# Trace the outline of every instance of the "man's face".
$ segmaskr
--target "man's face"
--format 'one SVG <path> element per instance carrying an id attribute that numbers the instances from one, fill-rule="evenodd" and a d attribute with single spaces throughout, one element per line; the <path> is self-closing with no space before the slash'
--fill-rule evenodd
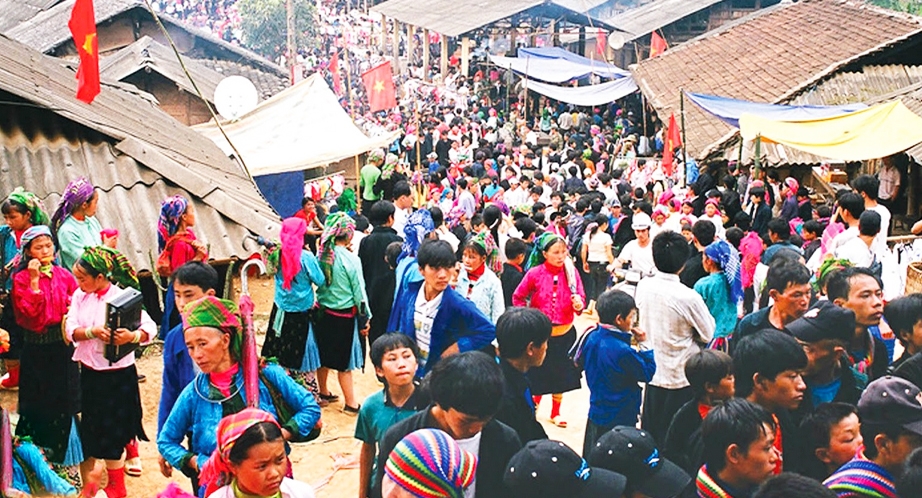
<path id="1" fill-rule="evenodd" d="M 467 439 L 472 437 L 479 433 L 490 420 L 490 416 L 484 419 L 463 413 L 452 408 L 443 411 L 446 427 L 441 428 L 455 439 Z"/>
<path id="2" fill-rule="evenodd" d="M 452 273 L 452 268 L 438 268 L 427 265 L 420 268 L 426 286 L 438 293 L 444 291 L 450 281 Z"/>
<path id="3" fill-rule="evenodd" d="M 800 372 L 795 370 L 785 370 L 777 375 L 774 380 L 762 379 L 757 387 L 760 391 L 759 396 L 767 405 L 772 405 L 766 407 L 773 411 L 777 408 L 792 410 L 797 409 L 803 399 L 806 388 L 803 378 Z"/>
<path id="4" fill-rule="evenodd" d="M 774 447 L 774 432 L 769 425 L 763 424 L 762 434 L 746 448 L 738 448 L 732 462 L 728 458 L 728 465 L 733 465 L 733 469 L 736 474 L 753 486 L 761 484 L 771 476 L 781 456 Z"/>
<path id="5" fill-rule="evenodd" d="M 808 366 L 803 370 L 803 375 L 808 378 L 823 372 L 828 372 L 832 370 L 839 359 L 842 349 L 832 341 L 828 340 L 823 340 L 812 343 L 800 341 L 808 360 Z"/>
<path id="6" fill-rule="evenodd" d="M 914 450 L 922 446 L 922 436 L 907 431 L 902 433 L 895 440 L 890 440 L 885 436 L 882 438 L 886 444 L 882 445 L 878 439 L 883 435 L 879 435 L 875 439 L 880 455 L 882 461 L 881 465 L 892 472 L 897 473 L 901 472 L 905 461 Z"/>
<path id="7" fill-rule="evenodd" d="M 794 320 L 801 317 L 807 310 L 809 306 L 810 296 L 810 287 L 809 283 L 801 284 L 791 283 L 780 293 L 774 290 L 770 290 L 770 295 L 774 301 L 773 305 L 777 308 L 783 319 L 785 324 L 789 323 Z"/>
<path id="8" fill-rule="evenodd" d="M 857 325 L 865 326 L 879 325 L 883 312 L 883 306 L 882 291 L 876 279 L 868 275 L 857 275 L 850 279 L 850 288 L 847 300 L 837 299 L 835 304 L 854 311 Z"/>
<path id="9" fill-rule="evenodd" d="M 635 235 L 639 245 L 645 245 L 649 242 L 650 238 L 650 229 L 643 229 L 641 230 L 634 230 Z"/>

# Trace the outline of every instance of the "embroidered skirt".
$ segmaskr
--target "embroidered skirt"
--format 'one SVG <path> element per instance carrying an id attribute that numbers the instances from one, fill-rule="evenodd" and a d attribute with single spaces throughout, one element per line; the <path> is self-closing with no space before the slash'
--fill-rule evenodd
<path id="1" fill-rule="evenodd" d="M 136 367 L 132 363 L 129 367 L 113 370 L 94 370 L 84 365 L 82 370 L 81 385 L 83 404 L 81 427 L 84 454 L 88 457 L 110 460 L 118 460 L 127 444 L 136 437 L 142 440 L 147 441 L 142 425 L 142 411 Z"/>
<path id="2" fill-rule="evenodd" d="M 269 326 L 261 354 L 263 358 L 275 358 L 279 365 L 291 370 L 308 371 L 313 371 L 320 367 L 320 359 L 312 325 L 312 312 L 286 312 L 280 309 L 274 303 L 269 319 Z"/>

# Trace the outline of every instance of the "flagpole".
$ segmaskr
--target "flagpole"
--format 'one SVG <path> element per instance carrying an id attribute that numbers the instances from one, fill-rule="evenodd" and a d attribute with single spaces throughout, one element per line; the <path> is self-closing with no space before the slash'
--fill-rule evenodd
<path id="1" fill-rule="evenodd" d="M 530 57 L 526 56 L 526 68 L 525 75 L 523 80 L 524 94 L 523 121 L 525 121 L 527 126 L 528 100 L 528 90 L 527 86 L 528 78 L 528 69 Z"/>
<path id="2" fill-rule="evenodd" d="M 761 134 L 755 136 L 755 147 L 754 168 L 754 172 L 751 178 L 759 178 L 759 172 L 761 164 Z"/>
<path id="3" fill-rule="evenodd" d="M 416 167 L 417 171 L 421 170 L 421 145 L 420 141 L 421 137 L 421 127 L 419 111 L 419 102 L 414 100 L 414 105 L 416 124 L 416 139 L 415 143 L 416 153 Z"/>
<path id="4" fill-rule="evenodd" d="M 680 107 L 681 123 L 682 143 L 683 165 L 684 170 L 682 175 L 683 179 L 683 187 L 687 187 L 687 152 L 686 148 L 687 140 L 685 129 L 685 109 L 684 90 L 680 89 Z"/>
<path id="5" fill-rule="evenodd" d="M 347 70 L 346 72 L 347 78 L 347 90 L 349 98 L 350 108 L 350 114 L 353 121 L 355 121 L 356 117 L 355 110 L 355 106 L 352 89 L 351 80 L 351 59 L 349 56 L 349 50 L 347 49 L 342 52 L 344 53 Z M 368 90 L 366 88 L 366 93 Z"/>

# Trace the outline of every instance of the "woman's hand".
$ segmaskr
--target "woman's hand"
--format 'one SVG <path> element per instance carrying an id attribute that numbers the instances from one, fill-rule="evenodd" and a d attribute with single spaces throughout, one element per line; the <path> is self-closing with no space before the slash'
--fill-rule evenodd
<path id="1" fill-rule="evenodd" d="M 107 343 L 111 342 L 118 346 L 120 346 L 132 342 L 135 336 L 135 332 L 122 328 L 116 329 L 113 340 L 113 335 L 110 330 L 106 328 L 101 330 L 98 334 L 94 333 L 95 336 Z"/>
<path id="2" fill-rule="evenodd" d="M 114 235 L 108 237 L 104 236 L 102 241 L 104 246 L 108 247 L 109 248 L 116 249 L 118 240 L 118 235 Z"/>
<path id="3" fill-rule="evenodd" d="M 281 430 L 282 436 L 285 441 L 290 441 L 292 436 L 291 432 L 285 428 L 281 428 Z"/>
<path id="4" fill-rule="evenodd" d="M 39 259 L 34 258 L 29 261 L 27 268 L 29 273 L 30 279 L 33 283 L 37 283 L 39 279 L 41 273 L 40 271 L 41 263 Z"/>
<path id="5" fill-rule="evenodd" d="M 578 313 L 581 313 L 584 307 L 584 304 L 581 297 L 577 295 L 571 295 L 571 301 L 573 310 Z"/>
<path id="6" fill-rule="evenodd" d="M 195 240 L 190 243 L 195 251 L 195 255 L 193 259 L 200 261 L 204 261 L 207 256 L 207 250 L 206 245 L 202 242 L 198 240 Z"/>

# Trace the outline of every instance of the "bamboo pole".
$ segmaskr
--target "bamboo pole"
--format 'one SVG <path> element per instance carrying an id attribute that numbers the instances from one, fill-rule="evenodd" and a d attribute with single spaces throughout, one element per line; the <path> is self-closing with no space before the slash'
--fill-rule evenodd
<path id="1" fill-rule="evenodd" d="M 423 55 L 423 81 L 429 82 L 430 51 L 429 34 L 429 29 L 427 28 L 423 30 L 423 36 L 424 40 L 422 41 Z"/>
<path id="2" fill-rule="evenodd" d="M 754 167 L 753 180 L 759 177 L 760 168 L 761 164 L 761 135 L 757 135 L 755 139 L 755 148 Z"/>
<path id="3" fill-rule="evenodd" d="M 687 142 L 685 120 L 685 109 L 684 90 L 680 88 L 680 113 L 682 137 L 683 168 L 686 168 L 682 175 L 683 179 L 683 187 L 687 186 L 687 160 L 688 162 L 687 153 Z M 695 193 L 699 195 L 704 193 Z"/>

